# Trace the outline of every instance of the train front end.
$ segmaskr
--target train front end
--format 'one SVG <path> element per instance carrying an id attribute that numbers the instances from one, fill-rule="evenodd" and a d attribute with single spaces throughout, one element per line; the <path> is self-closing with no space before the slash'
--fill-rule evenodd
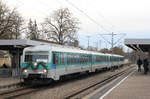
<path id="1" fill-rule="evenodd" d="M 50 51 L 39 50 L 38 48 L 30 47 L 32 48 L 28 48 L 24 50 L 23 55 L 22 63 L 21 64 L 22 76 L 25 81 L 37 79 L 39 80 L 43 80 L 49 78 L 50 66 L 51 66 Z"/>

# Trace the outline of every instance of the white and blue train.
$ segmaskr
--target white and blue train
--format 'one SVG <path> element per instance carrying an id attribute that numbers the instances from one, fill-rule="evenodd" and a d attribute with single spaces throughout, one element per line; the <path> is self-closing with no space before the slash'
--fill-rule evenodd
<path id="1" fill-rule="evenodd" d="M 88 72 L 94 72 L 99 69 L 106 68 L 110 68 L 114 66 L 118 66 L 123 65 L 123 63 L 124 57 L 119 55 L 111 54 L 106 54 L 90 51 L 80 50 L 82 49 L 71 48 L 60 46 L 38 45 L 40 46 L 38 46 L 28 47 L 24 49 L 23 54 L 21 65 L 22 73 L 23 76 L 22 76 L 24 80 L 30 80 L 35 78 L 36 79 L 42 80 L 47 79 L 55 80 L 59 80 L 61 76 L 87 71 Z"/>

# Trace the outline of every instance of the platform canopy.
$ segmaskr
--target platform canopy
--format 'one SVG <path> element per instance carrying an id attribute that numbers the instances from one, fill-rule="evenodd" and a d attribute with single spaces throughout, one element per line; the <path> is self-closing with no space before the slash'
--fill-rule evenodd
<path id="1" fill-rule="evenodd" d="M 124 40 L 125 45 L 134 50 L 137 51 L 150 52 L 150 39 L 125 39 L 125 42 Z"/>
<path id="2" fill-rule="evenodd" d="M 38 45 L 45 44 L 51 44 L 49 43 L 43 42 L 31 40 L 0 40 L 0 50 L 9 50 L 19 48 L 24 48 L 30 46 Z"/>

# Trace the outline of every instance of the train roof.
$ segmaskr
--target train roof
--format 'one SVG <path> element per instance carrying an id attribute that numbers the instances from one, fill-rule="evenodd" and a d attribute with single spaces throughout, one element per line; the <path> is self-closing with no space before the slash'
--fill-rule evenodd
<path id="1" fill-rule="evenodd" d="M 104 55 L 113 56 L 111 55 L 118 57 L 124 57 L 119 55 L 113 54 L 106 54 L 97 52 L 91 51 L 82 50 L 78 48 L 72 48 L 64 46 L 56 46 L 42 45 L 37 45 L 39 46 L 34 46 L 25 48 L 24 51 L 51 51 L 66 52 L 78 53 L 91 54 L 100 55 Z"/>

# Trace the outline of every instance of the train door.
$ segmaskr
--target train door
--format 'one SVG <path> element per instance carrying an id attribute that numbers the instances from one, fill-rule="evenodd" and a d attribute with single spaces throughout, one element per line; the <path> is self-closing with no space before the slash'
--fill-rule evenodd
<path id="1" fill-rule="evenodd" d="M 59 52 L 55 52 L 54 54 L 53 52 L 53 59 L 54 65 L 56 68 L 56 75 L 62 75 L 66 73 L 67 69 L 66 65 L 65 64 L 65 58 L 64 53 Z"/>
<path id="2" fill-rule="evenodd" d="M 66 53 L 61 52 L 59 56 L 60 62 L 61 67 L 62 66 L 64 74 L 67 73 L 67 69 L 66 60 Z"/>
<path id="3" fill-rule="evenodd" d="M 67 54 L 65 53 L 63 57 L 64 57 L 64 62 L 65 72 L 67 73 L 68 70 L 67 65 Z"/>
<path id="4" fill-rule="evenodd" d="M 56 65 L 58 64 L 57 57 L 56 53 L 54 52 L 52 52 L 52 60 L 51 58 L 52 62 L 52 68 L 53 68 L 50 73 L 52 73 L 49 75 L 54 75 L 52 76 L 56 77 Z"/>
<path id="5" fill-rule="evenodd" d="M 92 72 L 93 60 L 93 55 L 92 54 L 88 57 L 90 57 L 90 72 Z"/>

